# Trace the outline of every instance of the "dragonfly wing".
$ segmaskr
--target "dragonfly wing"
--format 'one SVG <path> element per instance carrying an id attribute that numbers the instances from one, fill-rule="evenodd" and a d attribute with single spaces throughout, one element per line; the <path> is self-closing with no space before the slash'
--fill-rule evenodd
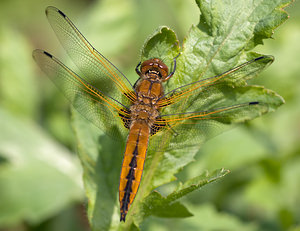
<path id="1" fill-rule="evenodd" d="M 264 103 L 254 102 L 246 103 L 204 111 L 189 113 L 183 113 L 163 116 L 156 121 L 157 126 L 162 125 L 164 132 L 160 133 L 160 132 L 153 136 L 152 143 L 155 147 L 159 146 L 159 150 L 171 150 L 192 147 L 198 147 L 205 141 L 219 134 L 225 130 L 230 128 L 235 124 L 241 123 L 255 118 L 268 111 L 268 105 Z"/>
<path id="2" fill-rule="evenodd" d="M 134 100 L 136 96 L 133 92 L 133 87 L 127 78 L 108 60 L 93 47 L 86 39 L 66 15 L 55 7 L 49 6 L 46 10 L 46 14 L 49 22 L 61 43 L 71 58 L 78 67 L 82 74 L 83 79 L 84 79 L 103 93 L 127 105 L 129 102 Z"/>
<path id="3" fill-rule="evenodd" d="M 121 119 L 120 114 L 124 117 L 128 117 L 127 110 L 123 105 L 111 97 L 107 96 L 97 89 L 92 86 L 53 56 L 46 52 L 41 50 L 36 50 L 32 53 L 34 59 L 40 67 L 49 77 L 54 83 L 64 94 L 78 111 L 90 121 L 116 139 L 123 139 L 127 132 L 127 129 L 121 124 L 123 123 Z"/>
<path id="4" fill-rule="evenodd" d="M 223 101 L 227 98 L 231 98 L 234 103 L 235 93 L 235 88 L 247 85 L 246 81 L 257 75 L 267 66 L 273 62 L 274 58 L 271 56 L 261 56 L 238 66 L 219 75 L 197 81 L 177 88 L 169 92 L 159 101 L 158 105 L 162 107 L 166 106 L 164 113 L 168 114 L 179 109 L 183 112 L 192 111 L 199 111 L 208 110 L 207 105 L 213 106 L 218 101 Z"/>

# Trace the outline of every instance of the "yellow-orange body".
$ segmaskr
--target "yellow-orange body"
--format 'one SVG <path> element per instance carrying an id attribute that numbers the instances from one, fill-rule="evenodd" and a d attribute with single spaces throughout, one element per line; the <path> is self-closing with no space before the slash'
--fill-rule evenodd
<path id="1" fill-rule="evenodd" d="M 140 77 L 140 78 L 135 85 L 135 91 L 137 95 L 137 99 L 130 108 L 130 115 L 131 121 L 129 127 L 130 131 L 128 137 L 124 156 L 120 178 L 119 193 L 121 220 L 125 221 L 126 214 L 135 197 L 139 187 L 141 179 L 148 146 L 149 137 L 152 133 L 152 127 L 159 115 L 159 108 L 156 102 L 164 95 L 162 83 L 170 78 L 174 72 L 169 75 L 167 66 L 160 60 L 156 58 L 148 60 L 142 63 L 140 72 L 137 68 L 136 70 Z"/>

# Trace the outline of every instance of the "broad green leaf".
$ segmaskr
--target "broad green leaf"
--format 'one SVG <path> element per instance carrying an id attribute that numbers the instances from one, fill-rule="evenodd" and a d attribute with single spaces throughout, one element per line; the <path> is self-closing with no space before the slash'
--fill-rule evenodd
<path id="1" fill-rule="evenodd" d="M 151 192 L 144 200 L 142 203 L 143 205 L 142 214 L 146 217 L 151 215 L 161 217 L 184 217 L 193 216 L 180 202 L 176 201 L 189 193 L 190 193 L 210 183 L 222 178 L 230 172 L 224 169 L 220 169 L 210 174 L 206 173 L 202 174 L 199 176 L 189 180 L 183 184 L 179 184 L 176 190 L 175 190 L 167 196 L 165 197 L 155 191 Z"/>
<path id="2" fill-rule="evenodd" d="M 167 216 L 169 209 L 170 216 L 176 216 L 172 211 L 175 207 L 181 211 L 180 216 L 188 216 L 189 212 L 178 201 L 173 204 L 168 204 L 165 198 L 156 193 L 151 193 L 152 190 L 175 179 L 174 174 L 178 173 L 182 168 L 192 161 L 195 154 L 199 149 L 204 141 L 237 123 L 241 123 L 255 118 L 274 110 L 284 103 L 283 98 L 276 93 L 261 86 L 250 85 L 249 82 L 274 60 L 271 56 L 264 56 L 262 60 L 256 62 L 238 76 L 236 82 L 229 79 L 213 89 L 213 94 L 196 94 L 190 99 L 206 102 L 203 105 L 199 104 L 195 105 L 182 103 L 164 111 L 162 113 L 188 112 L 192 109 L 203 111 L 215 108 L 250 102 L 261 102 L 253 108 L 245 107 L 238 109 L 226 114 L 226 119 L 217 119 L 193 126 L 178 128 L 182 132 L 186 131 L 186 137 L 173 139 L 170 133 L 165 136 L 158 134 L 151 138 L 142 181 L 137 196 L 129 211 L 125 224 L 119 224 L 119 206 L 117 200 L 118 180 L 121 164 L 121 154 L 124 150 L 124 144 L 118 144 L 113 142 L 102 133 L 74 113 L 74 126 L 77 136 L 80 156 L 84 169 L 84 178 L 86 190 L 89 201 L 88 216 L 93 230 L 123 229 L 128 230 L 138 227 L 144 219 L 143 209 L 150 208 L 150 202 L 155 201 L 157 207 L 165 205 L 168 209 L 160 216 Z M 141 61 L 158 56 L 172 69 L 173 59 L 181 50 L 181 54 L 177 59 L 177 66 L 176 73 L 165 86 L 167 92 L 179 87 L 202 79 L 220 74 L 246 62 L 262 55 L 250 51 L 264 39 L 270 37 L 274 29 L 285 21 L 288 15 L 279 8 L 287 5 L 288 1 L 245 1 L 234 0 L 228 1 L 202 1 L 197 1 L 201 15 L 199 24 L 192 27 L 180 49 L 175 33 L 167 27 L 160 27 L 146 42 L 142 51 Z M 166 138 L 171 147 L 178 143 L 189 146 L 195 127 L 201 132 L 197 146 L 176 150 L 169 149 L 165 152 L 155 149 L 155 144 Z M 200 182 L 196 188 L 188 181 L 173 197 L 178 198 L 200 187 Z M 148 216 L 152 213 L 157 215 L 159 211 L 153 212 L 148 209 Z M 146 197 L 150 200 L 147 204 L 142 204 Z"/>
<path id="3" fill-rule="evenodd" d="M 79 163 L 67 150 L 56 143 L 49 137 L 38 127 L 31 122 L 16 117 L 1 108 L 0 113 L 0 154 L 4 161 L 0 161 L 0 226 L 2 227 L 14 225 L 25 221 L 31 224 L 37 224 L 51 217 L 59 211 L 63 209 L 73 202 L 81 200 L 83 195 L 80 177 L 81 173 Z"/>
<path id="4" fill-rule="evenodd" d="M 220 179 L 228 174 L 229 174 L 230 171 L 225 169 L 220 169 L 210 173 L 206 172 L 196 177 L 189 180 L 183 184 L 179 184 L 175 191 L 168 195 L 167 198 L 170 200 L 176 200 L 184 196 L 189 193 L 193 192 L 195 190 L 215 181 Z"/>
<path id="5" fill-rule="evenodd" d="M 192 216 L 192 214 L 188 211 L 186 207 L 179 202 L 175 202 L 164 197 L 159 193 L 157 191 L 153 191 L 144 199 L 143 206 L 143 211 L 144 217 L 147 217 L 151 215 L 165 218 L 178 217 L 176 218 L 183 217 L 181 218 Z"/>
<path id="6" fill-rule="evenodd" d="M 249 52 L 247 47 L 250 40 L 257 35 L 256 26 L 267 16 L 274 19 L 272 30 L 285 20 L 286 13 L 274 8 L 286 5 L 279 1 L 277 5 L 269 4 L 267 10 L 263 1 L 256 4 L 249 4 L 233 1 L 229 4 L 213 1 L 206 5 L 204 1 L 199 1 L 201 16 L 200 22 L 198 26 L 192 28 L 183 45 L 181 53 L 177 60 L 177 65 L 176 74 L 170 79 L 166 89 L 171 90 L 179 86 L 222 73 L 246 61 L 260 56 L 261 55 Z M 221 90 L 224 90 L 223 94 L 217 94 L 209 98 L 210 95 L 196 95 L 206 101 L 208 96 L 207 106 L 213 101 L 215 106 L 227 106 L 239 103 L 257 101 L 261 102 L 260 106 L 256 109 L 251 111 L 241 110 L 236 114 L 229 115 L 229 119 L 224 125 L 224 120 L 217 124 L 218 129 L 207 130 L 206 125 L 211 126 L 210 122 L 202 123 L 206 133 L 199 141 L 199 145 L 207 139 L 219 133 L 226 128 L 226 124 L 237 123 L 243 122 L 257 117 L 268 112 L 273 111 L 283 103 L 283 99 L 279 95 L 272 91 L 259 86 L 246 85 L 248 80 L 258 75 L 270 62 L 272 57 L 265 62 L 257 62 L 258 67 L 252 67 L 253 73 L 236 82 L 238 85 L 227 85 Z M 163 153 L 152 151 L 148 151 L 148 158 L 145 165 L 144 176 L 140 189 L 145 196 L 152 190 L 162 184 L 174 179 L 174 174 L 193 159 L 197 149 L 187 149 L 189 150 L 171 151 Z M 172 63 L 172 59 L 170 54 L 163 56 L 161 54 L 165 49 L 166 45 L 161 47 L 162 41 L 168 41 L 168 37 L 176 37 L 170 35 L 171 31 L 167 28 L 160 28 L 158 33 L 148 40 L 144 48 L 147 49 L 145 53 L 146 55 L 142 60 L 150 57 L 148 49 L 148 46 L 152 46 L 151 57 L 162 57 L 164 61 Z M 187 105 L 179 105 L 183 112 L 188 111 Z M 278 22 L 277 11 L 282 13 L 282 20 Z M 206 17 L 212 19 L 219 19 L 208 23 L 205 21 Z M 175 39 L 169 43 L 169 47 L 174 47 Z M 185 142 L 189 143 L 189 132 L 187 132 Z M 214 6 L 219 4 L 227 9 L 225 10 Z M 165 40 L 159 32 L 165 31 Z M 240 37 L 242 30 L 245 30 L 244 37 Z M 205 30 L 202 28 L 204 24 L 209 26 Z M 169 61 L 164 60 L 167 55 L 169 57 Z M 135 201 L 140 200 L 139 193 Z M 221 24 L 223 17 L 227 19 Z M 174 105 L 173 112 L 177 110 Z M 236 10 L 236 4 L 240 7 Z M 239 12 L 245 12 L 242 16 Z M 227 17 L 230 11 L 230 18 Z M 260 8 L 265 8 L 262 12 Z M 180 141 L 173 138 L 176 142 Z M 134 204 L 131 210 L 134 210 Z M 158 136 L 158 140 L 162 138 Z M 204 107 L 203 110 L 208 109 Z"/>
<path id="7" fill-rule="evenodd" d="M 167 27 L 160 27 L 148 38 L 142 50 L 141 58 L 142 60 L 140 61 L 144 61 L 155 57 L 159 57 L 160 59 L 164 61 L 167 66 L 170 67 L 172 63 L 169 61 L 173 61 L 173 58 L 177 56 L 179 53 L 179 42 L 176 35 L 173 30 Z"/>

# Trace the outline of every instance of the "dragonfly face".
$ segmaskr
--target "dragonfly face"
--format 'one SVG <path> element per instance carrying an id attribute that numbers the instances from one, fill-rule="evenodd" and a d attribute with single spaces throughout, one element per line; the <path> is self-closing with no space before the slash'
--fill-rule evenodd
<path id="1" fill-rule="evenodd" d="M 84 78 L 78 75 L 49 53 L 42 50 L 35 50 L 32 55 L 39 66 L 65 95 L 76 109 L 85 117 L 109 135 L 116 138 L 121 134 L 120 139 L 128 134 L 120 178 L 119 194 L 121 221 L 125 221 L 126 215 L 136 195 L 141 179 L 147 151 L 149 144 L 149 140 L 162 151 L 169 149 L 183 148 L 190 145 L 198 144 L 207 133 L 207 127 L 218 125 L 222 123 L 230 123 L 233 115 L 237 117 L 242 113 L 253 114 L 251 118 L 258 114 L 257 107 L 264 107 L 258 101 L 244 102 L 233 105 L 226 105 L 221 107 L 207 106 L 204 101 L 199 100 L 199 95 L 216 96 L 220 97 L 227 83 L 233 83 L 244 80 L 257 74 L 262 68 L 259 63 L 269 64 L 274 60 L 271 56 L 258 57 L 219 75 L 193 82 L 169 91 L 165 94 L 162 83 L 170 79 L 176 71 L 176 58 L 174 58 L 174 66 L 173 71 L 169 73 L 168 67 L 158 58 L 147 60 L 137 66 L 136 71 L 140 78 L 133 86 L 127 78 L 109 61 L 92 46 L 64 13 L 54 7 L 47 7 L 46 14 L 51 25 L 57 36 L 69 55 L 80 70 Z"/>
<path id="2" fill-rule="evenodd" d="M 156 58 L 148 60 L 147 60 L 142 63 L 141 68 L 141 74 L 145 76 L 148 76 L 146 77 L 152 79 L 156 81 L 162 80 L 160 81 L 167 81 L 165 80 L 168 75 L 168 68 L 160 59 Z"/>

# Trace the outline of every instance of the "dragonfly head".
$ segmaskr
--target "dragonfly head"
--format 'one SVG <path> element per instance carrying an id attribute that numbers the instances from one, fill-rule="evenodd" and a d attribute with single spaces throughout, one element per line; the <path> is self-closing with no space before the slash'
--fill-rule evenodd
<path id="1" fill-rule="evenodd" d="M 141 65 L 141 72 L 142 74 L 150 77 L 151 78 L 153 78 L 155 76 L 160 78 L 158 79 L 164 80 L 168 75 L 168 68 L 160 59 L 156 58 L 152 59 L 151 59 L 144 61 Z"/>

